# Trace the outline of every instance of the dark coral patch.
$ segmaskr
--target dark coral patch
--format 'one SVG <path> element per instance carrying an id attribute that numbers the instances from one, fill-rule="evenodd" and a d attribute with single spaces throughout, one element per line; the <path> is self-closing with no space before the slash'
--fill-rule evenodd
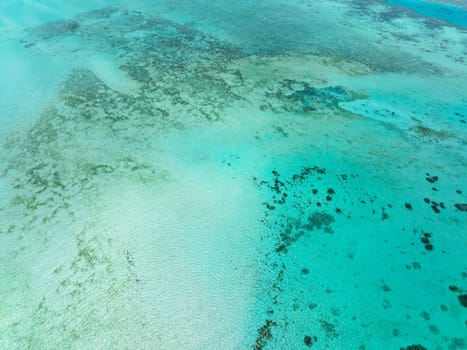
<path id="1" fill-rule="evenodd" d="M 317 341 L 318 339 L 316 336 L 312 337 L 308 335 L 305 335 L 304 338 L 304 342 L 307 347 L 311 347 L 313 344 L 313 343 Z"/>
<path id="2" fill-rule="evenodd" d="M 314 212 L 308 217 L 307 222 L 306 224 L 302 226 L 303 228 L 308 230 L 310 231 L 314 229 L 319 229 L 328 227 L 335 221 L 334 217 L 324 212 Z"/>
<path id="3" fill-rule="evenodd" d="M 467 308 L 467 294 L 463 294 L 458 296 L 458 299 L 462 306 Z"/>
<path id="4" fill-rule="evenodd" d="M 427 350 L 427 348 L 419 344 L 415 345 L 411 345 L 405 348 L 400 348 L 400 350 Z"/>
<path id="5" fill-rule="evenodd" d="M 467 212 L 467 203 L 457 203 L 454 205 L 456 209 L 460 211 Z"/>
<path id="6" fill-rule="evenodd" d="M 436 183 L 439 179 L 439 177 L 437 176 L 431 176 L 426 177 L 426 180 L 431 183 Z"/>
<path id="7" fill-rule="evenodd" d="M 268 340 L 272 339 L 272 327 L 277 326 L 276 322 L 269 319 L 258 329 L 258 335 L 256 339 L 255 346 L 254 345 L 255 350 L 262 350 L 266 344 Z"/>

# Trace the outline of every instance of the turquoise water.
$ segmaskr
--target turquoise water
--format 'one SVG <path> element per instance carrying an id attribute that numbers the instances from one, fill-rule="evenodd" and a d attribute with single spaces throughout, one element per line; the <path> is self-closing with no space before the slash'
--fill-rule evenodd
<path id="1" fill-rule="evenodd" d="M 0 349 L 390 349 L 467 349 L 467 189 L 466 185 L 467 37 L 459 1 L 423 2 L 427 12 L 400 2 L 395 7 L 383 1 L 186 1 L 102 0 L 91 3 L 46 1 L 3 1 L 0 9 Z M 457 6 L 448 19 L 441 13 L 445 6 Z"/>

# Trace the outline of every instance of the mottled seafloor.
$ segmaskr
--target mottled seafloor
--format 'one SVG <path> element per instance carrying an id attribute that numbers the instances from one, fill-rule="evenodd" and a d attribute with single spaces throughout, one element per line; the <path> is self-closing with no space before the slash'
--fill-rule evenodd
<path id="1" fill-rule="evenodd" d="M 467 8 L 463 1 L 419 1 L 425 8 L 409 1 L 350 0 L 192 1 L 61 1 L 1 1 L 0 14 L 0 349 L 162 349 L 266 349 L 445 350 L 467 349 L 467 131 L 467 24 L 461 21 Z"/>

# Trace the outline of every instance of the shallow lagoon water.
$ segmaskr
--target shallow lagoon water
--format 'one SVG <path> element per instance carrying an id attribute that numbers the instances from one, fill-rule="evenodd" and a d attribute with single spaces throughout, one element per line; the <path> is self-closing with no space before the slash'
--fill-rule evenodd
<path id="1" fill-rule="evenodd" d="M 1 122 L 0 171 L 0 349 L 463 349 L 467 348 L 466 172 L 467 38 L 465 28 L 426 13 L 377 1 L 241 1 L 233 2 L 183 1 L 101 1 L 91 4 L 44 1 L 3 2 L 0 6 L 0 76 L 3 82 L 0 99 Z"/>

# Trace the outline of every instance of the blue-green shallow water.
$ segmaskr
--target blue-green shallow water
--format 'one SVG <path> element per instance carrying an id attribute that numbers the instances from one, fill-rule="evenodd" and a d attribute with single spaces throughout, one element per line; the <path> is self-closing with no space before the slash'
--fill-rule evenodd
<path id="1" fill-rule="evenodd" d="M 467 349 L 466 182 L 466 128 L 467 102 L 466 33 L 463 28 L 419 16 L 407 16 L 407 12 L 379 1 L 238 1 L 234 2 L 138 1 L 58 2 L 59 1 L 3 2 L 0 6 L 0 77 L 3 83 L 0 96 L 0 349 Z"/>

